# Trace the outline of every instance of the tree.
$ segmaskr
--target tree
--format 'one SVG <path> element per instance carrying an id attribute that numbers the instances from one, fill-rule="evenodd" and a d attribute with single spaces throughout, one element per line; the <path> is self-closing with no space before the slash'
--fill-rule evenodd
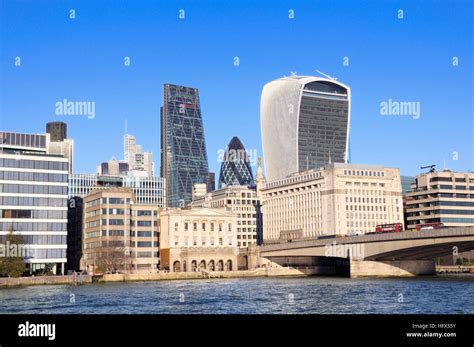
<path id="1" fill-rule="evenodd" d="M 128 249 L 121 247 L 108 247 L 102 249 L 98 254 L 96 260 L 97 270 L 101 272 L 110 272 L 114 273 L 118 271 L 128 271 L 131 266 L 131 258 Z"/>
<path id="2" fill-rule="evenodd" d="M 6 242 L 0 248 L 0 276 L 15 277 L 20 277 L 24 273 L 25 269 L 24 251 L 26 248 L 24 247 L 25 243 L 24 239 L 21 235 L 15 234 L 13 226 L 11 226 L 8 233 L 6 237 Z"/>

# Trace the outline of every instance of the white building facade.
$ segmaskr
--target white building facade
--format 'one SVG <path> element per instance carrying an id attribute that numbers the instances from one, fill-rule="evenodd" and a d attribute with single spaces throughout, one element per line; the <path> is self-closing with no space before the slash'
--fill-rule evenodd
<path id="1" fill-rule="evenodd" d="M 263 88 L 261 96 L 261 113 L 262 147 L 264 156 L 266 177 L 270 181 L 282 179 L 296 172 L 319 168 L 330 162 L 339 162 L 346 163 L 348 158 L 348 150 L 351 93 L 349 87 L 333 79 L 308 76 L 291 76 L 269 82 Z"/>
<path id="2" fill-rule="evenodd" d="M 106 189 L 116 187 L 130 188 L 134 193 L 137 204 L 154 205 L 161 207 L 165 207 L 166 199 L 165 195 L 166 193 L 165 180 L 160 177 L 109 176 L 102 176 L 94 174 L 74 174 L 69 176 L 69 188 L 68 195 L 70 199 L 75 196 L 84 197 L 93 190 L 98 189 Z"/>
<path id="3" fill-rule="evenodd" d="M 237 214 L 221 208 L 188 208 L 182 209 L 176 208 L 164 210 L 159 214 L 160 228 L 160 268 L 174 272 L 192 272 L 204 270 L 213 271 L 231 271 L 237 269 L 237 259 L 239 252 L 236 229 L 237 223 Z"/>
<path id="4" fill-rule="evenodd" d="M 67 196 L 68 158 L 60 155 L 48 154 L 49 134 L 31 134 L 4 132 L 0 132 L 0 242 L 4 243 L 7 234 L 11 231 L 22 236 L 31 253 L 26 258 L 27 268 L 32 274 L 37 271 L 50 272 L 57 274 L 64 273 L 66 260 L 67 236 Z"/>
<path id="5" fill-rule="evenodd" d="M 203 207 L 222 208 L 237 213 L 237 224 L 236 228 L 237 236 L 237 243 L 238 247 L 248 247 L 249 245 L 257 243 L 258 221 L 260 217 L 260 202 L 257 196 L 256 190 L 245 186 L 229 186 L 209 193 L 194 197 L 192 204 L 193 207 Z"/>
<path id="6" fill-rule="evenodd" d="M 340 235 L 361 234 L 375 231 L 375 227 L 380 224 L 403 223 L 403 209 L 402 194 L 399 169 L 373 165 L 365 165 L 334 163 L 318 170 L 311 170 L 294 174 L 284 179 L 268 183 L 261 191 L 263 216 L 263 237 L 264 243 L 278 242 L 282 240 L 313 238 L 328 235 Z"/>

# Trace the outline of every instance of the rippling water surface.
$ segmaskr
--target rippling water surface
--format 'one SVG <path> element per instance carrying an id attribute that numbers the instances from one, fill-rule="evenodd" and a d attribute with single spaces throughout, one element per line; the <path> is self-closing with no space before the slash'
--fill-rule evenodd
<path id="1" fill-rule="evenodd" d="M 446 276 L 400 279 L 359 279 L 314 277 L 306 278 L 265 278 L 140 282 L 116 283 L 85 285 L 75 287 L 66 285 L 34 286 L 16 288 L 0 289 L 0 313 L 38 313 L 117 314 L 139 313 L 148 314 L 191 314 L 195 313 L 212 314 L 273 314 L 299 313 L 332 314 L 365 314 L 376 313 L 385 314 L 398 313 L 402 314 L 417 313 L 437 314 L 446 313 L 474 314 L 474 275 L 450 275 Z"/>

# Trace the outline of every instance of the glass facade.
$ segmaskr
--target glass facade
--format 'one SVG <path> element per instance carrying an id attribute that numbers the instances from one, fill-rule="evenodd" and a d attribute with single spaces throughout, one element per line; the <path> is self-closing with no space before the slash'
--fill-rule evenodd
<path id="1" fill-rule="evenodd" d="M 340 88 L 332 92 L 339 94 L 329 96 L 324 93 L 319 93 L 316 91 L 305 91 L 308 85 L 306 85 L 301 99 L 298 130 L 298 153 L 299 171 L 321 167 L 330 162 L 345 162 L 348 121 L 348 101 L 347 94 L 342 94 Z M 320 85 L 319 81 L 308 84 L 314 89 L 319 90 L 313 85 Z"/>
<path id="2" fill-rule="evenodd" d="M 199 95 L 198 89 L 170 84 L 165 84 L 163 106 L 161 110 L 161 155 L 162 159 L 161 176 L 166 179 L 167 195 L 167 206 L 174 207 L 182 206 L 192 201 L 192 191 L 194 183 L 207 183 L 209 173 Z"/>
<path id="3" fill-rule="evenodd" d="M 250 164 L 248 155 L 242 143 L 237 137 L 233 137 L 228 146 L 222 159 L 219 181 L 219 189 L 229 186 L 254 186 L 254 181 L 252 171 Z"/>
<path id="4" fill-rule="evenodd" d="M 311 169 L 318 169 L 329 163 L 347 162 L 347 152 L 349 132 L 350 112 L 350 88 L 334 80 L 319 77 L 305 76 L 291 76 L 272 81 L 266 84 L 262 91 L 260 109 L 261 116 L 262 146 L 265 165 L 267 182 L 283 179 L 295 173 Z"/>
<path id="5" fill-rule="evenodd" d="M 67 195 L 68 159 L 64 157 L 55 155 L 48 155 L 44 152 L 35 153 L 18 148 L 14 153 L 8 150 L 15 149 L 11 145 L 9 149 L 1 149 L 0 154 L 0 240 L 4 240 L 11 229 L 20 234 L 31 249 L 29 256 L 26 260 L 31 271 L 49 266 L 54 272 L 59 273 L 66 261 L 67 213 Z M 27 145 L 42 148 L 44 137 L 40 135 L 16 134 L 14 137 L 10 136 L 9 143 L 23 147 Z"/>

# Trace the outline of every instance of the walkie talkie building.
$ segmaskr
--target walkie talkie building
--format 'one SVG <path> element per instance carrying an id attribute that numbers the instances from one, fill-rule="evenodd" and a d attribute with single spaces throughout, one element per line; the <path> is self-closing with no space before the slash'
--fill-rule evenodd
<path id="1" fill-rule="evenodd" d="M 194 183 L 207 183 L 209 173 L 199 95 L 198 89 L 170 84 L 164 84 L 164 93 L 163 106 L 161 110 L 161 175 L 166 181 L 167 207 L 183 207 L 192 200 L 192 191 Z"/>
<path id="2" fill-rule="evenodd" d="M 320 77 L 296 76 L 290 76 L 269 82 L 264 86 L 261 97 L 261 120 L 262 144 L 267 182 L 284 178 L 291 174 L 309 169 L 319 168 L 330 162 L 337 162 L 346 163 L 349 134 L 350 108 L 350 87 L 334 80 Z"/>

